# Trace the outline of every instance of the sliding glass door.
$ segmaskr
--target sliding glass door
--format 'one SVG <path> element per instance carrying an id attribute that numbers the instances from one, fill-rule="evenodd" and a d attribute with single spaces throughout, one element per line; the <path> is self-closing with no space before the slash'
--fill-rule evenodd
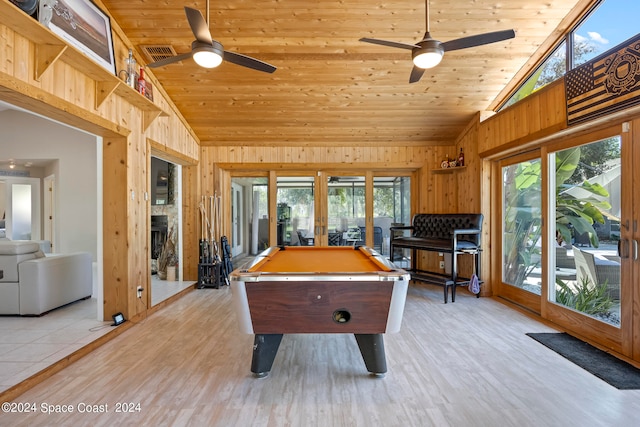
<path id="1" fill-rule="evenodd" d="M 574 332 L 628 355 L 633 329 L 633 304 L 637 294 L 633 289 L 633 264 L 637 251 L 633 235 L 637 222 L 633 222 L 635 195 L 631 189 L 636 162 L 629 153 L 633 153 L 630 133 L 621 132 L 620 126 L 552 143 L 538 151 L 503 160 L 495 170 L 501 181 L 499 242 L 502 265 L 492 270 L 501 276 L 496 289 L 498 295 L 540 314 L 545 318 Z"/>
<path id="2" fill-rule="evenodd" d="M 621 211 L 621 139 L 619 135 L 549 153 L 549 165 L 555 165 L 555 173 L 550 174 L 549 185 L 555 195 L 551 200 L 549 211 L 556 219 L 549 224 L 553 241 L 554 255 L 551 259 L 550 300 L 586 315 L 618 327 L 620 326 L 621 289 L 621 260 L 619 252 Z"/>

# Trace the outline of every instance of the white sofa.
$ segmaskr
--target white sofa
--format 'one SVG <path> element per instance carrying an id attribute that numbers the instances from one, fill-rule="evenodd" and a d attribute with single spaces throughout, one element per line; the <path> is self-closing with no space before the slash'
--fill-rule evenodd
<path id="1" fill-rule="evenodd" d="M 0 245 L 0 269 L 3 273 L 0 279 L 0 315 L 40 315 L 59 307 L 78 300 L 90 297 L 92 293 L 92 259 L 90 254 L 85 252 L 48 256 L 44 255 L 38 242 L 30 241 L 17 241 L 1 240 Z"/>

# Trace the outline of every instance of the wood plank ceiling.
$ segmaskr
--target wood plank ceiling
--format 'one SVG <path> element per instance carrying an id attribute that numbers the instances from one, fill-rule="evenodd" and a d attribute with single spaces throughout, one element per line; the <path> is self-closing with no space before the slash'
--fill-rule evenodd
<path id="1" fill-rule="evenodd" d="M 213 38 L 223 44 L 225 49 L 255 57 L 279 67 L 274 74 L 262 73 L 225 62 L 217 69 L 207 70 L 199 67 L 191 59 L 151 70 L 194 130 L 202 145 L 357 146 L 366 145 L 390 145 L 394 146 L 452 144 L 476 112 L 492 108 L 513 85 L 512 78 L 536 61 L 531 56 L 548 48 L 550 41 L 557 39 L 574 7 L 584 9 L 590 0 L 551 0 L 544 2 L 533 0 L 432 0 L 430 6 L 430 27 L 432 36 L 440 42 L 491 31 L 515 29 L 516 38 L 503 42 L 447 53 L 437 67 L 427 71 L 418 83 L 408 84 L 412 64 L 410 51 L 359 42 L 359 38 L 368 37 L 413 43 L 421 40 L 425 30 L 425 3 L 421 0 L 334 0 L 322 1 L 300 0 L 212 0 L 210 6 L 210 28 Z M 141 45 L 171 45 L 177 53 L 189 52 L 193 36 L 184 13 L 184 6 L 196 8 L 206 16 L 206 2 L 182 0 L 102 0 L 104 5 L 146 62 Z"/>

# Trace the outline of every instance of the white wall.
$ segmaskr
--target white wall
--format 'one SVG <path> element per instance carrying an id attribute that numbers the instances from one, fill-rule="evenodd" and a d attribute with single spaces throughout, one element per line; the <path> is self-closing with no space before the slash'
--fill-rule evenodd
<path id="1" fill-rule="evenodd" d="M 0 181 L 0 220 L 2 220 L 4 216 L 6 207 L 5 206 L 5 190 L 6 186 L 2 183 Z"/>
<path id="2" fill-rule="evenodd" d="M 0 111 L 0 156 L 4 159 L 53 159 L 51 170 L 47 169 L 46 174 L 54 174 L 56 178 L 56 196 L 54 213 L 57 217 L 55 234 L 58 242 L 53 252 L 61 253 L 83 251 L 91 253 L 95 262 L 97 258 L 98 234 L 98 199 L 97 137 L 30 114 L 14 110 Z"/>

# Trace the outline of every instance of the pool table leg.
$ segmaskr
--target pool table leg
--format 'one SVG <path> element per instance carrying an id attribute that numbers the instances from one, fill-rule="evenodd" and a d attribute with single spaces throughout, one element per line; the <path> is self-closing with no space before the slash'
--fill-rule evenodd
<path id="1" fill-rule="evenodd" d="M 280 344 L 283 336 L 283 334 L 256 334 L 254 340 L 253 352 L 251 370 L 257 378 L 261 378 L 266 377 L 271 369 Z"/>
<path id="2" fill-rule="evenodd" d="M 383 334 L 354 334 L 367 369 L 371 373 L 379 377 L 383 377 L 387 371 L 386 360 L 383 337 Z"/>

